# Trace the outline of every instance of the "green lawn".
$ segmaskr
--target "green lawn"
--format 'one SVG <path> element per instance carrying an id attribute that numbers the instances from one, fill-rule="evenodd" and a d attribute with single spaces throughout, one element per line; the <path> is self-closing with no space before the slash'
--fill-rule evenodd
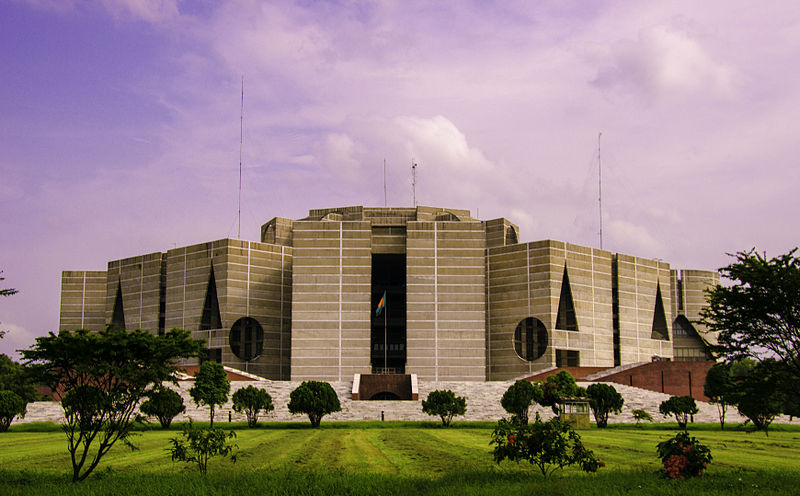
<path id="1" fill-rule="evenodd" d="M 733 429 L 722 431 L 711 425 L 697 426 L 690 431 L 711 449 L 714 458 L 704 478 L 685 482 L 662 480 L 655 474 L 659 467 L 654 445 L 675 433 L 664 425 L 640 427 L 616 425 L 609 429 L 580 431 L 586 444 L 607 464 L 598 474 L 585 474 L 569 467 L 546 480 L 528 464 L 493 463 L 489 444 L 492 423 L 458 423 L 446 430 L 431 422 L 381 422 L 323 423 L 321 429 L 311 429 L 304 424 L 268 424 L 256 430 L 236 425 L 240 461 L 212 460 L 207 478 L 202 478 L 194 467 L 171 462 L 165 448 L 178 431 L 145 430 L 134 439 L 139 451 L 116 446 L 87 481 L 75 485 L 67 481 L 70 468 L 64 435 L 53 426 L 12 426 L 12 430 L 0 435 L 0 494 L 113 494 L 145 496 L 166 494 L 312 494 L 456 494 L 559 494 L 572 495 L 621 494 L 797 494 L 800 490 L 800 428 L 781 426 L 767 436 Z"/>

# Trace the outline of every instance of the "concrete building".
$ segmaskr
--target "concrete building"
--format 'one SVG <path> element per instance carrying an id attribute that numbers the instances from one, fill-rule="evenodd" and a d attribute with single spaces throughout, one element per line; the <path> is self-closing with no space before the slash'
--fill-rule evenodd
<path id="1" fill-rule="evenodd" d="M 304 219 L 274 218 L 262 226 L 260 242 L 226 239 L 108 262 L 106 271 L 65 271 L 62 275 L 60 329 L 101 329 L 107 324 L 159 333 L 177 326 L 208 340 L 209 358 L 270 379 L 343 381 L 359 374 L 387 372 L 415 374 L 423 381 L 467 381 L 508 380 L 558 366 L 611 367 L 659 358 L 673 360 L 704 360 L 710 338 L 695 321 L 704 302 L 703 288 L 720 281 L 717 272 L 671 270 L 669 263 L 551 240 L 520 243 L 518 227 L 506 219 L 478 220 L 466 210 L 428 207 L 402 208 L 355 207 L 311 210 Z M 381 300 L 386 304 L 375 314 Z"/>

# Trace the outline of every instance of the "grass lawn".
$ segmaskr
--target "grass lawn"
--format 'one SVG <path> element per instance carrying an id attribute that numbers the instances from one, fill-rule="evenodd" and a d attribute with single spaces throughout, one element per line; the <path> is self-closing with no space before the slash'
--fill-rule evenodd
<path id="1" fill-rule="evenodd" d="M 795 495 L 800 493 L 800 427 L 778 426 L 768 436 L 710 425 L 693 426 L 689 431 L 712 449 L 713 460 L 703 478 L 683 482 L 660 479 L 656 473 L 659 467 L 654 445 L 674 434 L 674 425 L 645 426 L 613 425 L 608 429 L 580 431 L 586 445 L 607 465 L 596 474 L 586 474 L 569 467 L 545 480 L 532 466 L 510 462 L 493 463 L 489 443 L 492 423 L 457 423 L 445 430 L 433 422 L 364 422 L 336 423 L 323 421 L 321 429 L 312 429 L 306 424 L 264 424 L 258 430 L 236 425 L 239 462 L 217 459 L 210 461 L 208 477 L 202 478 L 195 467 L 171 462 L 166 450 L 169 438 L 178 436 L 178 430 L 145 430 L 133 440 L 139 451 L 117 446 L 102 460 L 97 470 L 82 484 L 68 482 L 71 469 L 64 436 L 56 426 L 36 425 L 13 426 L 10 432 L 0 434 L 0 495 L 33 494 L 112 494 L 141 496 L 179 494 L 261 495 L 266 494 L 414 494 L 456 495 L 487 494 L 515 495 L 520 494 L 588 495 L 609 494 L 776 494 Z"/>

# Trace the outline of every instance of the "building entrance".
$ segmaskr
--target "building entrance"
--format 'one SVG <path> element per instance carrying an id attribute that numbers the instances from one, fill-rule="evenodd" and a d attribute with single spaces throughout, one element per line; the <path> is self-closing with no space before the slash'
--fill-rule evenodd
<path id="1" fill-rule="evenodd" d="M 371 364 L 373 373 L 405 374 L 406 359 L 406 254 L 372 254 L 371 310 Z M 376 311 L 385 295 L 379 316 Z"/>

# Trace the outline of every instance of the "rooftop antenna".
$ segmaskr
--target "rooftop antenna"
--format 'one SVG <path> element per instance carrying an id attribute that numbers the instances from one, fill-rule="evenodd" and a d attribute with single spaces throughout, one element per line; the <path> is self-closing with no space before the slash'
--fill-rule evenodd
<path id="1" fill-rule="evenodd" d="M 243 76 L 242 74 L 241 83 L 241 95 L 240 118 L 240 149 L 239 172 L 238 201 L 238 211 L 237 215 L 238 219 L 237 234 L 237 239 L 240 239 L 241 217 L 241 201 L 242 179 L 242 154 L 243 132 L 243 100 L 244 96 L 243 89 Z"/>
<path id="2" fill-rule="evenodd" d="M 603 226 L 602 203 L 602 183 L 601 140 L 602 132 L 598 132 L 598 188 L 599 196 L 598 200 L 599 208 L 599 229 L 600 249 L 603 250 Z"/>
<path id="3" fill-rule="evenodd" d="M 417 206 L 416 195 L 416 169 L 418 165 L 414 159 L 413 157 L 411 162 L 412 176 L 412 188 L 413 202 L 413 206 L 415 207 Z"/>
<path id="4" fill-rule="evenodd" d="M 386 177 L 386 159 L 384 159 L 383 164 L 383 179 L 384 199 L 384 207 L 388 206 L 387 202 L 387 198 Z"/>

